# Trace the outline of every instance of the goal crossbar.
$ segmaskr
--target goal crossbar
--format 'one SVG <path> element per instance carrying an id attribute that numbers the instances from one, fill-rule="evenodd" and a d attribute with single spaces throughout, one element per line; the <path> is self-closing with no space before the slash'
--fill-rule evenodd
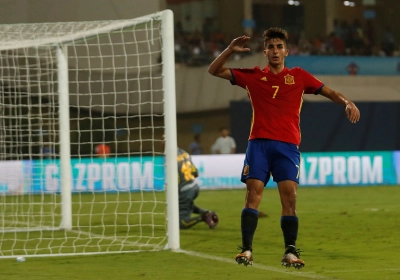
<path id="1" fill-rule="evenodd" d="M 63 45 L 84 38 L 90 37 L 94 34 L 109 33 L 130 27 L 134 24 L 136 26 L 154 21 L 161 21 L 165 11 L 129 20 L 92 21 L 84 23 L 94 27 L 81 31 L 77 31 L 82 24 L 81 22 L 67 22 L 61 23 L 69 28 L 64 31 L 57 30 L 57 33 L 53 34 L 47 30 L 51 30 L 60 25 L 60 23 L 39 23 L 34 25 L 35 29 L 43 30 L 43 29 L 47 31 L 45 34 L 35 34 L 35 30 L 30 31 L 32 24 L 6 24 L 0 25 L 0 33 L 2 33 L 4 37 L 0 41 L 0 51 L 9 49 L 28 48 L 33 48 L 48 45 Z M 15 29 L 15 26 L 26 27 L 27 31 L 18 34 L 12 33 L 11 37 L 9 33 L 11 27 Z M 33 38 L 26 39 L 25 36 L 30 36 Z M 100 27 L 96 27 L 99 25 L 103 25 Z"/>

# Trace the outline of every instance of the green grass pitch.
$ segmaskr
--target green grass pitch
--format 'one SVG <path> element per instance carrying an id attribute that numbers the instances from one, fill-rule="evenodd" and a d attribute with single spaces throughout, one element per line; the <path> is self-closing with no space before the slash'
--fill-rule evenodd
<path id="1" fill-rule="evenodd" d="M 64 257 L 27 257 L 26 262 L 18 263 L 14 259 L 0 259 L 0 279 L 28 279 L 32 280 L 45 279 L 196 279 L 349 279 L 400 279 L 400 266 L 397 260 L 400 232 L 400 187 L 379 186 L 375 187 L 346 187 L 298 188 L 298 213 L 300 225 L 297 247 L 303 251 L 301 257 L 307 264 L 302 271 L 284 268 L 280 264 L 280 259 L 283 252 L 283 241 L 280 225 L 280 204 L 277 189 L 266 189 L 260 209 L 268 215 L 260 219 L 254 241 L 254 266 L 244 267 L 234 263 L 234 257 L 239 251 L 235 249 L 241 244 L 240 229 L 240 214 L 244 201 L 245 190 L 232 190 L 202 191 L 196 202 L 200 206 L 214 210 L 220 215 L 220 223 L 215 230 L 211 230 L 203 223 L 185 231 L 181 231 L 181 253 L 166 251 L 82 256 Z M 7 241 L 0 240 L 3 247 Z"/>

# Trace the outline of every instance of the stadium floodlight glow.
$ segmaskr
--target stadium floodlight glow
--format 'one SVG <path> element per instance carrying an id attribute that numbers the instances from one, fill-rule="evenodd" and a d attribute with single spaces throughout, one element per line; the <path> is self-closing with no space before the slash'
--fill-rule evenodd
<path id="1" fill-rule="evenodd" d="M 344 6 L 354 7 L 355 6 L 355 2 L 349 1 L 345 1 L 343 2 Z"/>
<path id="2" fill-rule="evenodd" d="M 299 1 L 289 0 L 288 0 L 288 4 L 290 5 L 299 6 L 300 4 L 300 2 Z"/>

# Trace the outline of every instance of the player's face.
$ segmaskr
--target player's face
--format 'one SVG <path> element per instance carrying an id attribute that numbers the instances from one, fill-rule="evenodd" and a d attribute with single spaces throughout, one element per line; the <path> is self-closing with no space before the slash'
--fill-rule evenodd
<path id="1" fill-rule="evenodd" d="M 284 58 L 288 55 L 288 51 L 285 42 L 282 40 L 277 38 L 273 38 L 268 41 L 264 50 L 264 54 L 268 59 L 270 65 L 279 65 L 284 63 Z"/>

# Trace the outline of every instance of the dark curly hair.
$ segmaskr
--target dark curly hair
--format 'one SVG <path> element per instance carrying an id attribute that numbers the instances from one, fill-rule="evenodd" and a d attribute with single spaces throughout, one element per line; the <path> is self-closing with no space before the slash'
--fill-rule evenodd
<path id="1" fill-rule="evenodd" d="M 266 46 L 268 41 L 275 38 L 280 39 L 284 42 L 287 46 L 288 34 L 284 29 L 276 27 L 272 27 L 264 31 L 263 35 L 264 39 L 264 49 Z"/>

